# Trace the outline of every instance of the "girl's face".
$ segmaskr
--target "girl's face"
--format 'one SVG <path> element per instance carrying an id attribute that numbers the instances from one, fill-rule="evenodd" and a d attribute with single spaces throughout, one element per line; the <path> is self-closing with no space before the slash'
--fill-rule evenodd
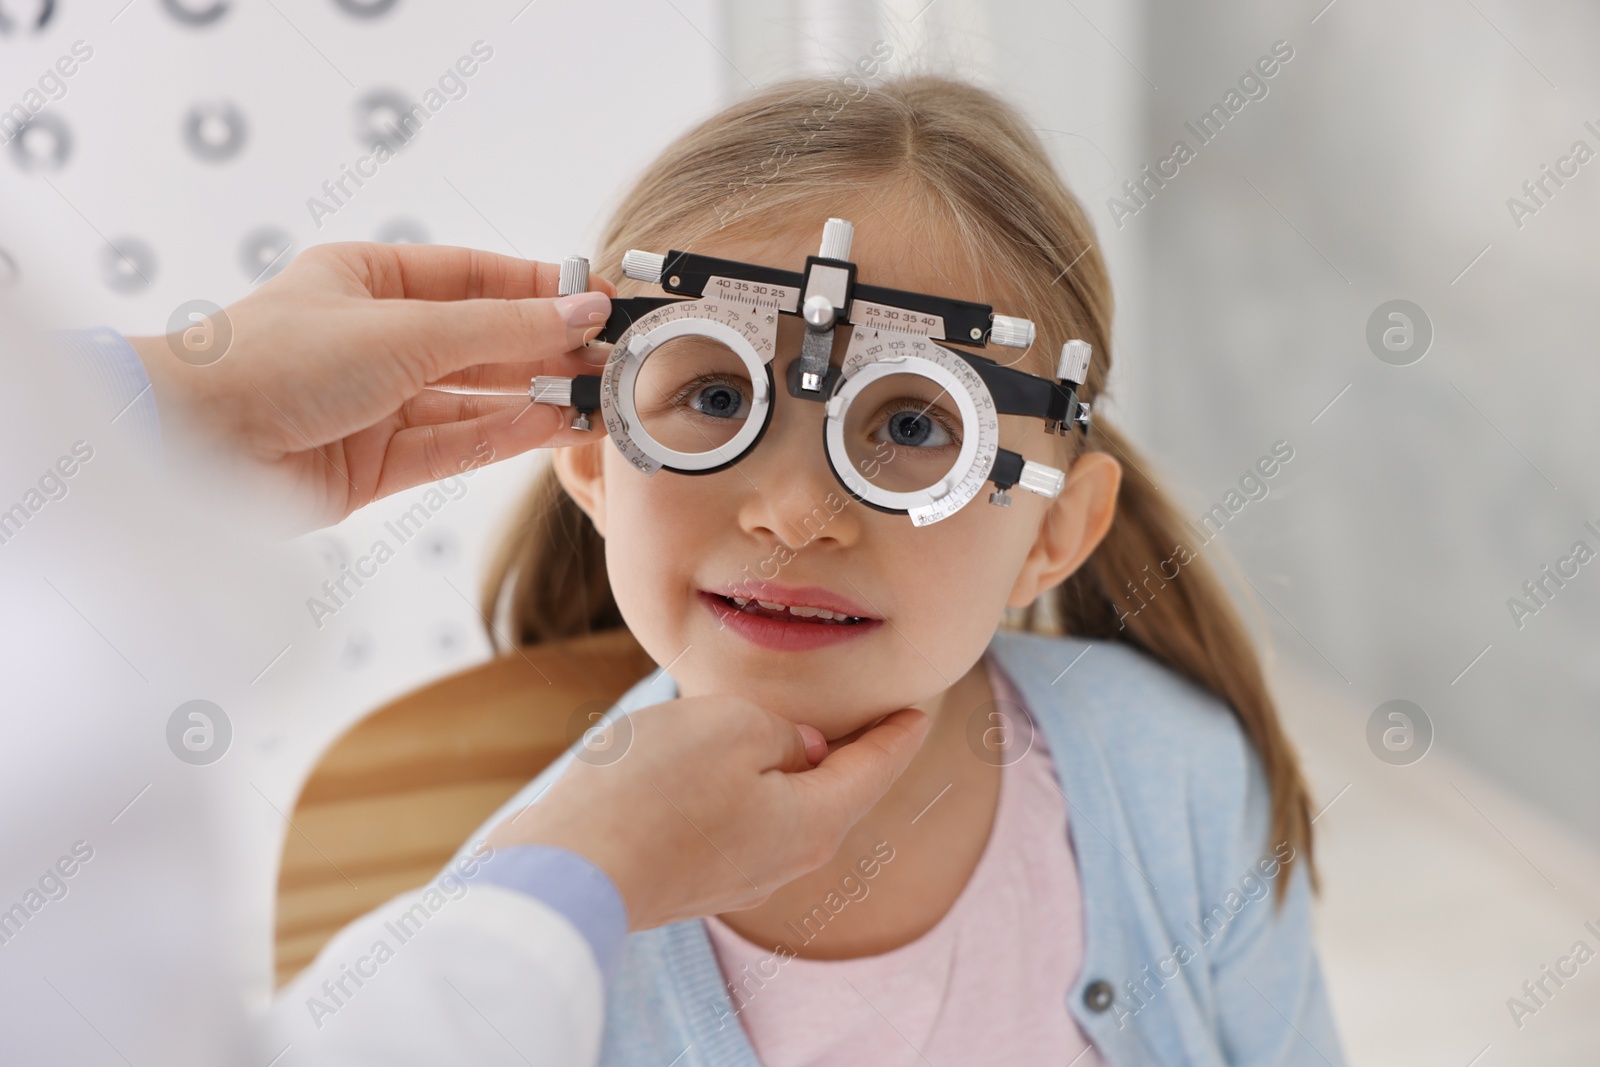
<path id="1" fill-rule="evenodd" d="M 988 504 L 989 485 L 955 515 L 920 529 L 907 516 L 880 513 L 850 499 L 832 474 L 822 448 L 823 405 L 788 396 L 785 371 L 798 356 L 804 325 L 796 316 L 780 315 L 772 421 L 763 439 L 738 464 L 710 475 L 640 474 L 596 427 L 594 443 L 559 450 L 554 463 L 563 484 L 593 520 L 605 540 L 609 578 L 621 613 L 640 644 L 679 683 L 680 695 L 738 694 L 835 739 L 903 706 L 938 711 L 939 697 L 978 662 L 1008 606 L 1024 607 L 1082 563 L 1111 522 L 1119 469 L 1106 455 L 1087 453 L 1070 471 L 1067 489 L 1054 501 L 1014 488 L 1008 509 Z M 859 206 L 853 249 L 860 279 L 870 284 L 990 302 L 1003 312 L 1020 313 L 997 294 L 971 291 L 967 272 L 911 219 L 888 220 L 873 207 Z M 698 243 L 696 252 L 796 270 L 815 249 L 826 215 L 818 215 L 781 234 L 735 237 L 725 232 Z M 1041 420 L 1001 415 L 1001 444 L 1025 457 L 1058 467 L 1064 462 L 1063 440 L 1043 433 Z M 786 619 L 751 616 L 725 598 L 730 595 L 805 608 L 825 607 L 866 621 L 831 623 L 785 611 Z M 1019 353 L 1001 348 L 986 353 L 1010 364 Z M 836 329 L 835 363 L 840 356 L 849 326 Z"/>

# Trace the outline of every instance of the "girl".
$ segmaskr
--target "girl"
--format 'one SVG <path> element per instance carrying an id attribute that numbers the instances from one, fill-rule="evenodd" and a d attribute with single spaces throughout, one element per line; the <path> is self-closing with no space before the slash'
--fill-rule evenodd
<path id="1" fill-rule="evenodd" d="M 489 618 L 508 612 L 523 645 L 625 624 L 662 670 L 624 696 L 623 711 L 679 696 L 734 692 L 842 740 L 903 705 L 925 709 L 934 724 L 912 767 L 824 865 L 748 910 L 632 934 L 611 990 L 603 1061 L 609 1064 L 1109 1064 L 1338 1063 L 1341 1057 L 1310 932 L 1311 842 L 1307 791 L 1243 626 L 1172 504 L 1119 433 L 1100 418 L 1086 437 L 1041 434 L 1039 420 L 1002 415 L 1001 445 L 1069 473 L 1058 498 L 1019 493 L 1008 509 L 977 501 L 930 527 L 848 501 L 820 449 L 822 410 L 778 390 L 767 434 L 741 463 L 709 475 L 640 474 L 604 436 L 557 451 L 491 576 Z M 1039 337 L 1018 365 L 1049 378 L 1064 340 L 1084 338 L 1095 351 L 1083 398 L 1096 400 L 1110 371 L 1111 293 L 1088 220 L 1020 116 L 989 93 L 955 81 L 918 75 L 870 88 L 810 79 L 759 92 L 679 138 L 636 183 L 607 229 L 596 266 L 625 296 L 657 291 L 621 276 L 623 251 L 679 249 L 794 270 L 804 263 L 829 216 L 854 220 L 853 258 L 864 283 L 977 301 L 1036 322 Z M 799 353 L 802 323 L 783 315 L 773 367 L 778 382 Z M 561 769 L 559 763 L 507 804 L 486 828 L 538 796 Z M 816 607 L 857 620 L 824 623 Z"/>

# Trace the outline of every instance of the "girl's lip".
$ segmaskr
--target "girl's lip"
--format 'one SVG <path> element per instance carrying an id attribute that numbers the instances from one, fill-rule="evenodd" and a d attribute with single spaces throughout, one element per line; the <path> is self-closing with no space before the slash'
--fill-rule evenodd
<path id="1" fill-rule="evenodd" d="M 827 588 L 816 586 L 787 586 L 763 581 L 758 586 L 731 584 L 711 588 L 705 591 L 717 596 L 767 601 L 791 606 L 821 608 L 839 614 L 854 616 L 873 621 L 881 621 L 874 613 Z"/>
<path id="2" fill-rule="evenodd" d="M 781 651 L 809 651 L 863 637 L 882 626 L 882 620 L 871 618 L 855 623 L 828 623 L 797 617 L 792 621 L 769 618 L 738 610 L 729 605 L 722 595 L 700 590 L 698 596 L 722 626 L 760 647 Z"/>

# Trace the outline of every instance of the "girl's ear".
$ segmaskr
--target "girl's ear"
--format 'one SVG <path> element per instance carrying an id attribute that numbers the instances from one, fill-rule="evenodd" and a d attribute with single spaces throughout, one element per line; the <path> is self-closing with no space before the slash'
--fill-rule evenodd
<path id="1" fill-rule="evenodd" d="M 1078 569 L 1104 538 L 1114 518 L 1122 471 L 1117 460 L 1105 453 L 1091 451 L 1081 454 L 1073 463 L 1063 490 L 1050 504 L 1033 545 L 1015 582 L 1008 604 L 1014 608 L 1026 608 L 1042 593 L 1063 581 Z"/>
<path id="2" fill-rule="evenodd" d="M 551 462 L 559 483 L 591 520 L 601 537 L 605 537 L 604 446 L 608 443 L 603 436 L 600 440 L 586 444 L 556 448 Z"/>

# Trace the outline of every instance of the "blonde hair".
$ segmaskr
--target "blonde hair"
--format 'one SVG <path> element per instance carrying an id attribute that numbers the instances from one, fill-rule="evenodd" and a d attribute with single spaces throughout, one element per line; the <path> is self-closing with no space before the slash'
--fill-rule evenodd
<path id="1" fill-rule="evenodd" d="M 784 227 L 809 209 L 851 198 L 911 198 L 944 225 L 977 273 L 969 279 L 999 310 L 1033 319 L 1039 331 L 1030 356 L 1047 377 L 1064 340 L 1082 337 L 1095 351 L 1084 399 L 1100 397 L 1111 365 L 1112 298 L 1107 273 L 1083 208 L 1055 173 L 1041 144 L 1017 112 L 987 91 L 942 76 L 916 75 L 875 84 L 806 78 L 765 89 L 724 110 L 677 139 L 636 181 L 607 227 L 593 267 L 626 294 L 643 290 L 620 274 L 621 257 L 628 248 L 693 250 L 697 236 L 732 226 Z M 1278 717 L 1252 641 L 1221 582 L 1193 543 L 1183 517 L 1130 443 L 1097 411 L 1092 433 L 1080 447 L 1110 453 L 1122 463 L 1123 478 L 1110 532 L 1078 571 L 1007 623 L 1019 629 L 1125 642 L 1213 693 L 1230 705 L 1261 759 L 1272 799 L 1271 843 L 1288 843 L 1306 861 L 1315 887 L 1309 795 L 1295 754 Z M 524 646 L 625 625 L 609 587 L 602 538 L 548 469 L 537 480 L 520 521 L 498 551 L 483 588 L 488 620 L 507 609 L 516 642 Z M 1193 558 L 1135 613 L 1118 613 L 1118 593 L 1181 549 Z M 1280 902 L 1290 879 L 1277 885 Z M 1017 306 L 1001 306 L 1004 292 Z"/>

